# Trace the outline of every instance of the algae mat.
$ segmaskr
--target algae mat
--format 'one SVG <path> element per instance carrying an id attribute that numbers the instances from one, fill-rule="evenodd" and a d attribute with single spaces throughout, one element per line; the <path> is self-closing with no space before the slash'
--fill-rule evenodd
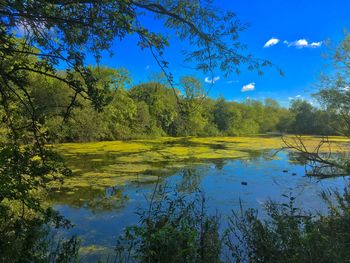
<path id="1" fill-rule="evenodd" d="M 82 188 L 101 189 L 108 187 L 125 184 L 127 182 L 140 182 L 144 183 L 156 181 L 159 176 L 171 174 L 177 169 L 198 164 L 213 162 L 224 159 L 249 159 L 253 157 L 262 155 L 274 149 L 278 149 L 282 147 L 283 143 L 280 137 L 268 137 L 261 136 L 257 137 L 215 137 L 203 138 L 191 137 L 181 138 L 165 137 L 154 139 L 84 143 L 69 143 L 54 145 L 52 146 L 65 156 L 65 159 L 68 165 L 73 171 L 73 176 L 65 179 L 64 184 L 54 188 L 59 188 L 69 194 L 73 194 Z M 332 147 L 338 146 L 341 151 L 349 148 L 349 139 L 341 137 L 331 137 L 330 140 Z M 311 150 L 318 145 L 320 138 L 308 136 L 305 136 L 306 143 Z"/>

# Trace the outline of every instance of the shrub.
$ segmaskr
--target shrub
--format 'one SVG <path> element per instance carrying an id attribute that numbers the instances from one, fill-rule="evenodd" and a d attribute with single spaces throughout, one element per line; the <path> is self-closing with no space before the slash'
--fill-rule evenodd
<path id="1" fill-rule="evenodd" d="M 205 198 L 198 192 L 193 195 L 187 196 L 177 193 L 168 193 L 164 187 L 157 187 L 150 204 L 149 210 L 145 211 L 140 214 L 140 225 L 127 228 L 119 241 L 117 246 L 118 262 L 199 262 L 208 262 L 212 263 L 219 262 L 221 243 L 218 230 L 219 225 L 217 216 L 209 216 L 206 211 L 205 204 Z"/>

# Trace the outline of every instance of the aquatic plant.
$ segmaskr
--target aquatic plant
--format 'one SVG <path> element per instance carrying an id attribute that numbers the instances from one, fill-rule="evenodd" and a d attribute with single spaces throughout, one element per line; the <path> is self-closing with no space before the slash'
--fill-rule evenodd
<path id="1" fill-rule="evenodd" d="M 165 176 L 172 173 L 180 168 L 219 160 L 232 159 L 248 159 L 253 157 L 258 153 L 267 154 L 268 151 L 281 148 L 283 143 L 279 137 L 273 137 L 260 136 L 256 137 L 208 137 L 204 138 L 192 137 L 161 137 L 156 139 L 106 142 L 82 143 L 69 143 L 52 145 L 52 147 L 60 152 L 64 156 L 68 166 L 72 168 L 73 172 L 73 176 L 66 178 L 64 184 L 56 183 L 52 185 L 53 189 L 61 191 L 63 193 L 70 192 L 73 199 L 75 192 L 80 191 L 84 188 L 103 189 L 116 185 L 121 186 L 129 182 L 153 182 L 157 180 L 157 176 Z M 349 148 L 348 143 L 350 140 L 342 137 L 331 137 L 329 140 L 334 151 L 346 152 Z M 305 136 L 305 144 L 310 150 L 314 149 L 318 144 L 321 138 L 315 137 Z M 323 150 L 329 150 L 328 146 Z"/>

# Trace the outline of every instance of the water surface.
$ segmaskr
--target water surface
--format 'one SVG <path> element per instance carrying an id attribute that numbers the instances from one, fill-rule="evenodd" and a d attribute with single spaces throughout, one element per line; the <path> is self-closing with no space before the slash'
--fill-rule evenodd
<path id="1" fill-rule="evenodd" d="M 190 193 L 199 188 L 204 192 L 207 199 L 207 205 L 210 213 L 219 213 L 224 226 L 226 216 L 230 215 L 231 211 L 239 209 L 240 201 L 247 208 L 258 208 L 263 216 L 262 205 L 266 200 L 285 201 L 281 195 L 292 193 L 296 198 L 296 205 L 307 210 L 325 211 L 325 206 L 319 195 L 322 190 L 338 188 L 342 189 L 348 180 L 346 177 L 338 177 L 319 180 L 320 179 L 305 176 L 305 166 L 295 161 L 290 152 L 284 151 L 271 158 L 273 151 L 264 151 L 251 153 L 248 158 L 207 160 L 203 162 L 191 164 L 191 163 L 168 170 L 166 174 L 160 177 L 160 183 L 166 185 L 175 191 Z M 91 252 L 85 259 L 94 260 L 93 254 L 102 254 L 113 251 L 118 236 L 126 226 L 139 223 L 136 212 L 147 208 L 149 204 L 147 199 L 153 191 L 155 186 L 155 180 L 145 182 L 132 180 L 122 184 L 112 185 L 104 189 L 89 187 L 85 187 L 74 193 L 59 192 L 52 197 L 56 209 L 69 219 L 76 226 L 69 232 L 79 236 L 82 240 L 83 250 L 88 251 L 91 247 Z M 84 163 L 90 159 L 79 158 L 82 166 L 87 166 L 92 169 L 92 162 Z M 243 181 L 247 185 L 242 185 Z"/>

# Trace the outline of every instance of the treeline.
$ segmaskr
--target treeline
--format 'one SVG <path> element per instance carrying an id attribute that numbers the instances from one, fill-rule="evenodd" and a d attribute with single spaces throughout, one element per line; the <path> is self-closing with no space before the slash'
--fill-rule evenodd
<path id="1" fill-rule="evenodd" d="M 75 92 L 61 81 L 36 75 L 32 76 L 32 83 L 29 89 L 35 114 L 40 123 L 42 131 L 51 142 L 77 141 L 93 141 L 138 138 L 153 136 L 236 136 L 260 134 L 272 132 L 328 135 L 335 134 L 334 124 L 339 125 L 336 114 L 327 112 L 316 108 L 306 101 L 302 100 L 294 100 L 289 109 L 280 106 L 276 100 L 266 99 L 262 102 L 249 99 L 243 102 L 228 101 L 223 98 L 214 99 L 204 96 L 205 92 L 200 81 L 193 77 L 183 77 L 180 81 L 179 90 L 175 90 L 160 81 L 155 81 L 144 83 L 130 87 L 130 80 L 125 70 L 118 70 L 105 68 L 91 68 L 95 75 L 104 100 L 109 102 L 103 107 L 96 110 L 93 104 L 82 95 L 71 105 Z M 27 117 L 25 109 L 18 109 L 17 122 L 24 122 Z"/>

